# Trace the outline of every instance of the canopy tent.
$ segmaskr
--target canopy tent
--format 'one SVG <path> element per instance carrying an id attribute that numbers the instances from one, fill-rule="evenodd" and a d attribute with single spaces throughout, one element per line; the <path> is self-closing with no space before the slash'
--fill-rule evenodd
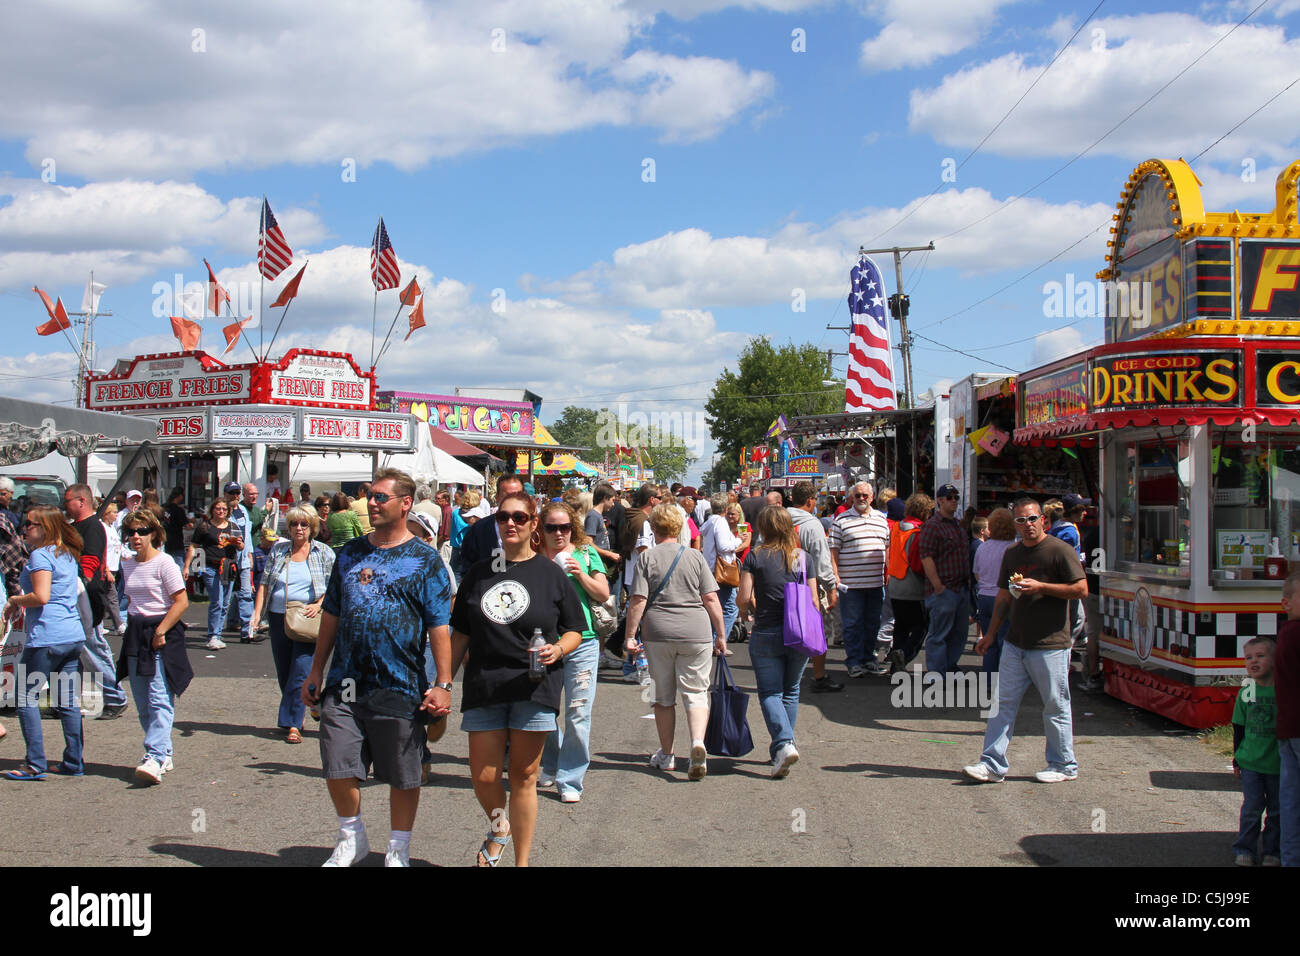
<path id="1" fill-rule="evenodd" d="M 157 438 L 157 422 L 120 414 L 91 411 L 0 396 L 0 464 L 17 465 L 37 461 L 54 452 L 68 458 L 77 458 L 89 454 L 102 440 L 137 443 L 151 442 Z"/>
<path id="2" fill-rule="evenodd" d="M 505 470 L 506 462 L 486 451 L 468 443 L 436 426 L 430 425 L 429 430 L 434 446 L 473 468 L 480 470 L 489 469 L 496 471 Z"/>
<path id="3" fill-rule="evenodd" d="M 565 452 L 532 452 L 532 475 L 579 475 L 585 477 L 596 477 L 599 473 L 598 469 L 580 460 L 573 454 Z M 539 446 L 560 446 L 542 423 L 534 421 L 534 439 Z M 522 474 L 529 474 L 529 452 L 520 450 L 517 454 L 517 471 Z M 544 454 L 550 454 L 552 458 L 550 465 L 544 464 Z"/>
<path id="4" fill-rule="evenodd" d="M 416 432 L 418 448 L 414 454 L 379 454 L 379 467 L 393 467 L 408 472 L 418 481 L 443 484 L 455 483 L 483 487 L 485 483 L 484 476 L 435 445 L 431 428 L 419 428 Z M 292 460 L 290 488 L 304 482 L 326 489 L 338 487 L 343 483 L 358 483 L 372 480 L 375 469 L 373 455 L 366 453 L 345 453 L 337 455 L 295 455 Z"/>

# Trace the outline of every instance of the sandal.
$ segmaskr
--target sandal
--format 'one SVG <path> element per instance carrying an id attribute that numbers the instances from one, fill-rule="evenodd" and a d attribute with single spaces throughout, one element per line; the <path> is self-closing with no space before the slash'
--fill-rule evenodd
<path id="1" fill-rule="evenodd" d="M 290 727 L 286 738 L 288 743 L 293 744 L 299 744 L 303 742 L 302 736 L 298 728 L 294 727 Z"/>
<path id="2" fill-rule="evenodd" d="M 65 769 L 63 764 L 59 762 L 50 763 L 48 772 L 56 775 L 67 776 L 84 776 L 84 771 L 72 772 Z"/>
<path id="3" fill-rule="evenodd" d="M 509 843 L 510 833 L 503 836 L 490 833 L 483 842 L 478 852 L 477 866 L 491 868 L 497 867 L 504 853 L 504 848 Z M 488 846 L 489 842 L 499 845 L 502 849 L 494 856 L 488 853 Z"/>
<path id="4" fill-rule="evenodd" d="M 47 773 L 37 770 L 29 764 L 23 764 L 18 769 L 6 771 L 3 776 L 9 780 L 22 781 L 33 781 L 44 780 Z"/>

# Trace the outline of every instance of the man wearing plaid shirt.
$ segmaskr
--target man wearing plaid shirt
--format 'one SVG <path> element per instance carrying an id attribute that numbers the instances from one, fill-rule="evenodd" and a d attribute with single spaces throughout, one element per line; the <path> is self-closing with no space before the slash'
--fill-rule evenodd
<path id="1" fill-rule="evenodd" d="M 949 483 L 938 488 L 935 514 L 923 525 L 919 535 L 919 549 L 926 580 L 925 605 L 929 615 L 929 627 L 925 641 L 926 671 L 942 674 L 955 669 L 966 644 L 969 628 L 969 549 L 968 538 L 955 516 L 959 501 L 959 490 Z"/>
<path id="2" fill-rule="evenodd" d="M 871 484 L 859 481 L 851 491 L 852 507 L 835 518 L 831 525 L 829 544 L 832 566 L 841 594 L 840 600 L 844 646 L 849 678 L 860 678 L 868 675 L 867 663 L 874 662 L 875 639 L 879 630 L 890 529 L 885 516 L 871 508 L 874 493 Z"/>
<path id="3" fill-rule="evenodd" d="M 20 593 L 19 578 L 28 557 L 27 551 L 21 538 L 21 529 L 11 524 L 6 516 L 0 516 L 0 574 L 3 578 L 7 595 L 11 595 Z"/>

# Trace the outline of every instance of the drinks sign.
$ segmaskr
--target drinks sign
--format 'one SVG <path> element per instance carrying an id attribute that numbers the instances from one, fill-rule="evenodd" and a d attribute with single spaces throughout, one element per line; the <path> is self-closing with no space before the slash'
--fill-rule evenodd
<path id="1" fill-rule="evenodd" d="M 1101 356 L 1092 361 L 1091 395 L 1094 412 L 1118 408 L 1225 405 L 1230 406 L 1240 404 L 1242 387 L 1242 352 L 1238 350 L 1183 352 L 1149 352 Z"/>

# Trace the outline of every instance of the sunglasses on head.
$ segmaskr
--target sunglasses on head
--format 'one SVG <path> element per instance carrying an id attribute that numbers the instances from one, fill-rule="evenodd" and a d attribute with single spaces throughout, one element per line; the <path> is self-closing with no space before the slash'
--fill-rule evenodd
<path id="1" fill-rule="evenodd" d="M 517 525 L 523 525 L 533 520 L 533 516 L 525 511 L 517 511 L 511 512 L 501 511 L 497 511 L 494 516 L 495 521 L 499 524 L 503 525 L 512 521 Z"/>
<path id="2" fill-rule="evenodd" d="M 544 525 L 544 531 L 551 533 L 572 533 L 572 524 L 567 522 L 562 524 L 554 524 L 548 523 Z"/>

